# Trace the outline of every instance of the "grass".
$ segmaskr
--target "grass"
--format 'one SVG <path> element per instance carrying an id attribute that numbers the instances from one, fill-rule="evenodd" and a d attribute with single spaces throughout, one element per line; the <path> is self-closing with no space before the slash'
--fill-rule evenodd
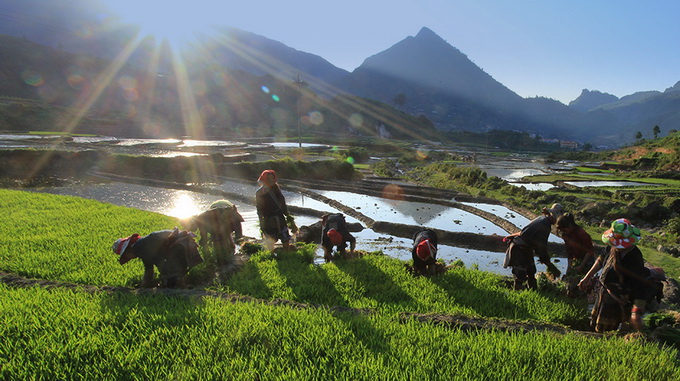
<path id="1" fill-rule="evenodd" d="M 585 313 L 585 307 L 545 292 L 526 291 L 516 292 L 502 287 L 499 276 L 460 267 L 435 278 L 411 277 L 397 259 L 376 255 L 319 266 L 310 263 L 312 247 L 306 246 L 295 252 L 279 254 L 276 260 L 271 253 L 257 252 L 241 271 L 221 286 L 225 290 L 271 300 L 281 298 L 317 306 L 310 309 L 256 302 L 231 302 L 212 296 L 173 296 L 95 291 L 80 289 L 0 286 L 0 379 L 384 379 L 513 379 L 542 380 L 586 379 L 679 379 L 678 351 L 641 340 L 595 339 L 574 334 L 530 333 L 508 333 L 491 330 L 471 332 L 396 318 L 399 312 L 460 313 L 482 317 L 564 323 Z M 0 239 L 0 270 L 27 276 L 96 285 L 131 285 L 142 276 L 139 260 L 120 267 L 110 249 L 113 239 L 136 232 L 145 233 L 176 225 L 174 218 L 72 197 L 0 189 L 0 205 L 6 214 L 0 225 L 5 234 Z M 374 313 L 333 312 L 329 306 L 370 308 Z"/>
<path id="2" fill-rule="evenodd" d="M 0 269 L 28 277 L 96 285 L 129 286 L 140 280 L 143 269 L 141 261 L 135 260 L 121 267 L 111 249 L 112 244 L 115 239 L 137 233 L 144 235 L 154 231 L 180 226 L 176 219 L 166 216 L 80 198 L 19 191 L 0 190 L 0 207 L 4 212 L 4 218 L 0 220 L 0 231 L 7 232 L 0 237 Z"/>
<path id="3" fill-rule="evenodd" d="M 239 273 L 229 279 L 221 289 L 227 292 L 234 292 L 264 299 L 288 299 L 308 303 L 357 308 L 367 308 L 391 314 L 406 312 L 460 314 L 516 320 L 542 321 L 569 325 L 581 322 L 585 315 L 586 303 L 557 296 L 549 292 L 512 292 L 505 287 L 498 275 L 459 267 L 433 278 L 421 277 L 414 278 L 404 270 L 403 261 L 381 255 L 364 256 L 360 260 L 338 261 L 320 267 L 301 260 L 298 253 L 288 258 L 273 259 L 269 256 L 254 256 Z"/>
<path id="4" fill-rule="evenodd" d="M 5 339 L 0 342 L 0 378 L 7 379 L 294 379 L 433 379 L 438 380 L 501 379 L 551 380 L 580 379 L 678 379 L 680 372 L 674 352 L 642 341 L 624 341 L 620 339 L 593 339 L 570 334 L 558 335 L 544 333 L 516 334 L 490 331 L 468 332 L 409 321 L 399 322 L 386 315 L 358 315 L 350 313 L 333 313 L 324 309 L 299 309 L 250 303 L 231 303 L 213 298 L 198 299 L 99 293 L 43 288 L 14 289 L 0 284 L 0 334 Z"/>

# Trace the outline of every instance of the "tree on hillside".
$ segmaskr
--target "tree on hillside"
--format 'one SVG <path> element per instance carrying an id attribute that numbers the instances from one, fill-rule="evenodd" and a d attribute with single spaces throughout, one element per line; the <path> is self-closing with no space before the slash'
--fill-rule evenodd
<path id="1" fill-rule="evenodd" d="M 392 102 L 401 109 L 405 104 L 407 100 L 407 98 L 405 94 L 403 93 L 399 93 L 393 98 Z"/>
<path id="2" fill-rule="evenodd" d="M 672 130 L 669 130 L 668 134 L 669 136 L 673 135 L 679 131 L 675 129 L 670 129 Z"/>
<path id="3" fill-rule="evenodd" d="M 657 125 L 656 125 L 653 127 L 653 131 L 654 139 L 657 139 L 658 135 L 660 132 L 660 127 Z"/>
<path id="4" fill-rule="evenodd" d="M 637 131 L 635 137 L 636 141 L 640 141 L 641 140 L 643 136 L 641 132 L 639 131 Z"/>

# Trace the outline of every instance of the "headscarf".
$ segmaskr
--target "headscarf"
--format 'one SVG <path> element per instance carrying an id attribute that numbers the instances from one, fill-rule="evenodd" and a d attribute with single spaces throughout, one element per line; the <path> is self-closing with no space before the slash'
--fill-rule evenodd
<path id="1" fill-rule="evenodd" d="M 338 246 L 336 245 L 341 245 L 343 242 L 343 238 L 341 233 L 334 228 L 331 228 L 326 234 L 329 238 L 332 244 Z"/>
<path id="2" fill-rule="evenodd" d="M 119 256 L 119 263 L 122 265 L 128 262 L 133 257 L 124 257 L 123 255 L 128 246 L 133 245 L 140 237 L 140 235 L 136 233 L 126 238 L 120 238 L 115 241 L 112 246 L 113 252 Z"/>
<path id="3" fill-rule="evenodd" d="M 427 239 L 422 241 L 417 245 L 416 249 L 416 253 L 419 258 L 423 260 L 427 260 L 427 259 L 436 255 L 437 248 L 431 243 L 429 239 Z"/>
<path id="4" fill-rule="evenodd" d="M 641 238 L 641 231 L 636 227 L 626 218 L 620 218 L 612 222 L 611 227 L 602 234 L 602 240 L 605 244 L 619 249 L 623 249 L 631 247 L 637 244 Z"/>
<path id="5" fill-rule="evenodd" d="M 258 179 L 258 182 L 263 183 L 265 183 L 264 182 L 266 178 L 269 174 L 273 175 L 275 184 L 278 181 L 277 176 L 274 170 L 268 169 L 269 170 L 264 170 L 261 174 Z"/>

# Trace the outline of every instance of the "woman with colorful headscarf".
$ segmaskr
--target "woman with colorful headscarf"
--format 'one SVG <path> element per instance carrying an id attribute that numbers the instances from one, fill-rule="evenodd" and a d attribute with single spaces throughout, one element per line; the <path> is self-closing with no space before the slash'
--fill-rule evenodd
<path id="1" fill-rule="evenodd" d="M 285 251 L 289 250 L 289 244 L 291 236 L 287 225 L 292 224 L 291 228 L 295 229 L 293 221 L 288 211 L 285 199 L 277 182 L 277 176 L 274 170 L 264 170 L 258 179 L 261 186 L 256 192 L 256 208 L 260 223 L 260 227 L 266 244 L 271 249 L 276 241 L 280 240 Z"/>
<path id="2" fill-rule="evenodd" d="M 642 327 L 642 316 L 646 307 L 645 280 L 649 275 L 649 271 L 644 265 L 644 260 L 642 254 L 637 245 L 641 238 L 640 230 L 633 225 L 628 219 L 621 218 L 612 222 L 610 229 L 603 233 L 602 240 L 607 246 L 600 254 L 591 268 L 579 283 L 579 288 L 586 289 L 592 277 L 602 268 L 602 271 L 598 279 L 600 287 L 591 316 L 591 326 L 597 332 L 601 332 L 618 329 L 621 324 L 629 321 L 633 329 L 639 331 Z"/>

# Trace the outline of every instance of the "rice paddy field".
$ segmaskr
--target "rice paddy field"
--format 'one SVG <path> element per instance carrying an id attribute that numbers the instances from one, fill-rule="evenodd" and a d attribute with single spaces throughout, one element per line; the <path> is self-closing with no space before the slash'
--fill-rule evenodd
<path id="1" fill-rule="evenodd" d="M 307 247 L 275 256 L 264 251 L 253 255 L 233 277 L 205 285 L 211 292 L 158 293 L 133 291 L 143 272 L 139 259 L 121 267 L 110 247 L 115 238 L 179 226 L 177 220 L 166 216 L 72 197 L 0 189 L 0 204 L 5 216 L 0 222 L 0 272 L 50 281 L 49 285 L 0 283 L 0 379 L 98 380 L 197 379 L 354 379 L 359 380 L 442 379 L 516 379 L 529 380 L 680 379 L 680 364 L 677 350 L 635 337 L 585 335 L 577 331 L 506 331 L 492 328 L 471 330 L 427 323 L 413 318 L 403 318 L 404 313 L 466 316 L 483 319 L 560 327 L 576 325 L 586 317 L 586 303 L 547 291 L 510 291 L 500 276 L 460 266 L 433 278 L 412 277 L 399 260 L 376 254 L 317 266 L 310 261 L 313 248 Z M 219 297 L 239 294 L 240 298 Z"/>

